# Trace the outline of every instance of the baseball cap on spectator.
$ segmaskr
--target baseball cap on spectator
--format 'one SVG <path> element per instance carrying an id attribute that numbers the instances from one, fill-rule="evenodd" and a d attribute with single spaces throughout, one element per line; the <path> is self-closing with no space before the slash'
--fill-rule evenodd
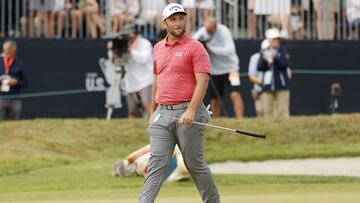
<path id="1" fill-rule="evenodd" d="M 274 39 L 281 38 L 281 36 L 280 31 L 276 28 L 271 28 L 267 30 L 266 29 L 265 35 L 266 39 Z"/>
<path id="2" fill-rule="evenodd" d="M 182 5 L 175 3 L 171 3 L 166 6 L 165 7 L 163 10 L 162 15 L 162 19 L 164 20 L 171 16 L 172 15 L 176 13 L 182 13 L 186 15 L 187 15 L 187 14 L 184 9 Z"/>

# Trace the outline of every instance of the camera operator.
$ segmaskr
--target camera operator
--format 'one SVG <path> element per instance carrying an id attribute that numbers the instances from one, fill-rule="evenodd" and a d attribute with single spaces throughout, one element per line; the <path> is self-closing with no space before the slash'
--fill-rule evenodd
<path id="1" fill-rule="evenodd" d="M 264 116 L 274 116 L 289 117 L 289 112 L 290 98 L 289 83 L 291 78 L 290 65 L 290 56 L 286 48 L 281 44 L 280 35 L 280 31 L 276 28 L 270 28 L 265 32 L 265 36 L 269 42 L 269 46 L 266 50 L 261 50 L 261 55 L 258 64 L 258 71 L 263 71 L 262 92 L 262 99 L 264 111 Z"/>
<path id="2" fill-rule="evenodd" d="M 139 33 L 139 27 L 135 25 L 134 31 L 130 34 L 128 46 L 128 58 L 125 64 L 125 74 L 124 79 L 125 89 L 127 93 L 127 99 L 128 113 L 129 117 L 141 117 L 143 113 L 141 111 L 142 109 L 148 118 L 150 116 L 152 93 L 152 86 L 154 78 L 153 73 L 153 61 L 152 52 L 153 48 L 151 43 L 146 39 L 142 37 Z"/>
<path id="3" fill-rule="evenodd" d="M 211 17 L 206 19 L 203 27 L 196 32 L 193 37 L 194 38 L 202 42 L 206 48 L 209 54 L 211 62 L 211 75 L 209 88 L 208 88 L 211 99 L 211 105 L 214 118 L 220 116 L 220 109 L 225 89 L 229 89 L 230 93 L 230 97 L 233 104 L 234 112 L 237 119 L 243 117 L 244 109 L 243 103 L 240 92 L 240 84 L 239 61 L 231 32 L 226 26 L 216 22 L 215 18 Z"/>
<path id="4" fill-rule="evenodd" d="M 15 99 L 2 99 L 1 96 L 10 96 L 15 95 L 20 93 L 21 89 L 27 86 L 28 82 L 27 77 L 25 71 L 25 65 L 21 59 L 16 56 L 16 50 L 17 46 L 15 41 L 8 40 L 3 43 L 3 52 L 0 57 L 0 120 L 6 120 L 10 119 L 12 120 L 19 119 L 21 111 L 22 105 L 22 101 Z"/>

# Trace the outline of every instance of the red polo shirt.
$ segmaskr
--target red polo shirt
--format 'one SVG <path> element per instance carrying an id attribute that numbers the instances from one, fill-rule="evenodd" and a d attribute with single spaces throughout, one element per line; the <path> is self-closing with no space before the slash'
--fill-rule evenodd
<path id="1" fill-rule="evenodd" d="M 153 71 L 157 78 L 157 91 L 155 101 L 159 104 L 169 105 L 178 104 L 186 101 L 190 101 L 192 97 L 196 84 L 195 73 L 210 73 L 210 59 L 205 49 L 201 43 L 193 39 L 185 32 L 181 39 L 172 45 L 169 45 L 166 38 L 155 45 L 154 52 L 154 69 Z"/>

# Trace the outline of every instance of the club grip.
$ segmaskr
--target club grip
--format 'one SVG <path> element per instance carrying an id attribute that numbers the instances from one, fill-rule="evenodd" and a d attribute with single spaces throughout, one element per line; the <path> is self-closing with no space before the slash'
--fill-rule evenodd
<path id="1" fill-rule="evenodd" d="M 234 131 L 237 133 L 246 135 L 254 137 L 259 138 L 265 139 L 266 137 L 266 135 L 262 135 L 251 133 L 238 130 Z"/>

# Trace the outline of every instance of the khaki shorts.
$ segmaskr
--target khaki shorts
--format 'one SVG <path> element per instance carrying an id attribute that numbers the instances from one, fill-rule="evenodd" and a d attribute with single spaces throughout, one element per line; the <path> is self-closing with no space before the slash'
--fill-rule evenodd
<path id="1" fill-rule="evenodd" d="M 135 113 L 139 115 L 141 115 L 141 111 L 145 112 L 144 108 L 144 104 L 145 105 L 151 104 L 152 96 L 152 85 L 151 85 L 144 88 L 137 92 L 132 93 L 128 93 L 126 98 L 127 98 L 128 113 Z"/>
<path id="2" fill-rule="evenodd" d="M 315 11 L 319 12 L 320 11 L 337 12 L 339 11 L 340 7 L 340 1 L 338 0 L 313 0 L 313 4 Z"/>

